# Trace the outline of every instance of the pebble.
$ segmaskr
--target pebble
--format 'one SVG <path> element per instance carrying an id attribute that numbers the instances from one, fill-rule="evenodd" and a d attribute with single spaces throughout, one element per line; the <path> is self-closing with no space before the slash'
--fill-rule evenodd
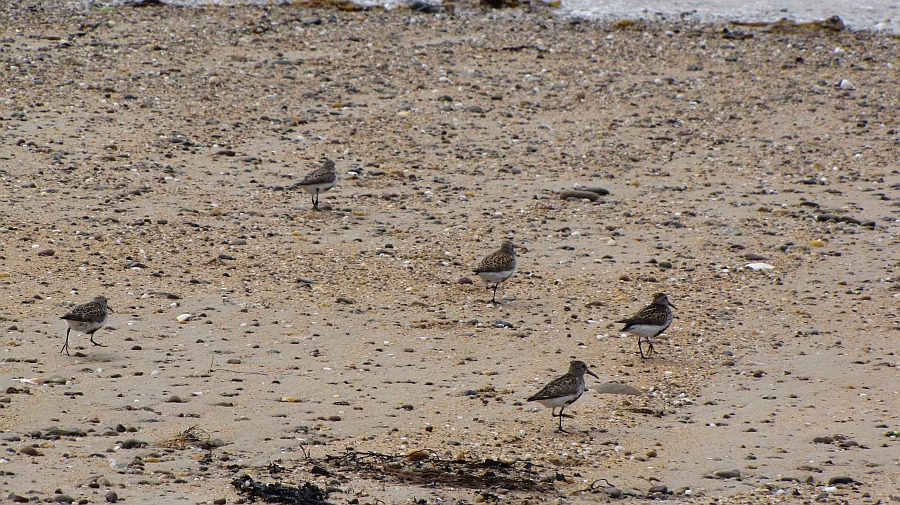
<path id="1" fill-rule="evenodd" d="M 189 321 L 193 316 L 191 314 L 187 313 L 183 313 L 176 317 L 176 321 L 180 323 L 184 323 Z"/>
<path id="2" fill-rule="evenodd" d="M 58 503 L 72 503 L 76 500 L 70 496 L 65 494 L 57 494 L 51 497 L 50 501 Z"/>
<path id="3" fill-rule="evenodd" d="M 457 284 L 464 285 L 469 285 L 473 284 L 473 280 L 471 278 L 467 277 L 460 277 L 457 282 Z"/>
<path id="4" fill-rule="evenodd" d="M 723 470 L 719 470 L 712 474 L 716 477 L 724 479 L 737 478 L 741 478 L 741 473 L 739 469 L 727 469 Z"/>
<path id="5" fill-rule="evenodd" d="M 848 476 L 836 476 L 830 478 L 828 482 L 829 486 L 830 485 L 851 484 L 855 482 L 855 480 Z"/>
<path id="6" fill-rule="evenodd" d="M 64 428 L 54 427 L 47 430 L 47 436 L 66 436 L 83 437 L 87 434 L 85 432 L 77 428 Z"/>
<path id="7" fill-rule="evenodd" d="M 31 456 L 42 456 L 43 454 L 35 448 L 31 446 L 27 446 L 19 450 L 20 453 L 25 454 Z"/>
<path id="8" fill-rule="evenodd" d="M 407 453 L 406 458 L 409 461 L 413 461 L 413 462 L 426 460 L 430 458 L 430 452 L 426 449 L 414 449 Z"/>
<path id="9" fill-rule="evenodd" d="M 609 496 L 611 498 L 620 498 L 623 494 L 621 490 L 617 488 L 614 487 L 604 488 L 603 492 Z"/>
<path id="10" fill-rule="evenodd" d="M 579 186 L 575 188 L 578 189 L 576 190 L 591 192 L 601 196 L 610 194 L 610 191 L 608 189 L 600 187 L 583 187 Z"/>
<path id="11" fill-rule="evenodd" d="M 580 200 L 584 199 L 592 201 L 596 201 L 600 198 L 599 194 L 590 191 L 574 190 L 564 190 L 559 192 L 560 198 L 563 200 L 567 200 L 571 198 Z"/>
<path id="12" fill-rule="evenodd" d="M 842 79 L 839 83 L 839 88 L 843 90 L 847 90 L 851 91 L 856 90 L 856 88 L 854 84 L 850 81 L 846 79 Z"/>
<path id="13" fill-rule="evenodd" d="M 148 445 L 148 443 L 137 439 L 132 438 L 124 440 L 120 446 L 124 449 L 142 448 Z"/>
<path id="14" fill-rule="evenodd" d="M 39 256 L 44 256 L 48 257 L 56 255 L 55 254 L 55 250 L 51 249 L 43 249 L 36 254 Z"/>
<path id="15" fill-rule="evenodd" d="M 112 503 L 116 503 L 118 500 L 118 496 L 116 492 L 114 491 L 108 491 L 110 492 L 106 493 L 104 497 L 107 502 Z"/>
<path id="16" fill-rule="evenodd" d="M 643 393 L 638 389 L 628 385 L 615 382 L 608 382 L 592 388 L 596 392 L 602 394 L 632 395 L 640 395 Z"/>

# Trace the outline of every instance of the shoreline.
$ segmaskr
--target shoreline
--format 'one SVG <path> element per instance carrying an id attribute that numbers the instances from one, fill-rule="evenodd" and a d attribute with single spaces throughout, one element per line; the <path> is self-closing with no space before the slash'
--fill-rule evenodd
<path id="1" fill-rule="evenodd" d="M 542 4 L 534 10 L 522 3 L 497 9 L 484 8 L 475 0 L 456 0 L 438 4 L 430 4 L 423 1 L 410 4 L 401 2 L 388 6 L 377 4 L 358 3 L 351 0 L 305 0 L 286 3 L 256 3 L 251 0 L 236 0 L 232 3 L 181 3 L 158 0 L 150 0 L 149 4 L 140 7 L 158 8 L 162 6 L 181 8 L 232 8 L 237 7 L 260 8 L 298 8 L 330 10 L 335 8 L 346 11 L 375 11 L 443 15 L 476 15 L 524 10 L 531 12 L 545 12 L 570 22 L 612 25 L 623 22 L 638 24 L 658 24 L 669 27 L 693 29 L 747 27 L 780 31 L 834 29 L 837 18 L 838 30 L 884 36 L 890 38 L 900 38 L 900 28 L 880 28 L 873 26 L 854 27 L 845 25 L 846 21 L 839 12 L 810 19 L 781 16 L 765 21 L 752 16 L 712 13 L 701 14 L 697 10 L 675 13 L 645 11 L 641 13 L 589 13 L 577 11 L 567 11 L 562 8 Z M 78 11 L 95 8 L 134 8 L 136 2 L 105 5 L 96 5 L 93 0 L 31 0 L 17 8 L 25 9 L 36 6 L 67 9 Z M 158 5 L 151 2 L 163 1 Z"/>

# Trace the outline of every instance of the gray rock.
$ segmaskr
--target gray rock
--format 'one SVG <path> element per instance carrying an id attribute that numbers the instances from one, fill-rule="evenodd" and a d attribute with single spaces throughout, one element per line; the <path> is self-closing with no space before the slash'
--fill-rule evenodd
<path id="1" fill-rule="evenodd" d="M 623 494 L 621 490 L 617 488 L 613 487 L 603 489 L 603 493 L 607 494 L 609 497 L 614 498 L 620 498 Z"/>
<path id="2" fill-rule="evenodd" d="M 592 388 L 596 392 L 602 394 L 634 395 L 639 395 L 643 394 L 640 390 L 628 385 L 615 382 L 608 382 Z"/>
<path id="3" fill-rule="evenodd" d="M 714 476 L 722 479 L 739 478 L 741 477 L 741 473 L 739 469 L 725 469 L 723 470 L 719 470 L 713 473 Z"/>
<path id="4" fill-rule="evenodd" d="M 851 484 L 855 482 L 855 480 L 848 476 L 837 476 L 829 478 L 828 485 Z"/>

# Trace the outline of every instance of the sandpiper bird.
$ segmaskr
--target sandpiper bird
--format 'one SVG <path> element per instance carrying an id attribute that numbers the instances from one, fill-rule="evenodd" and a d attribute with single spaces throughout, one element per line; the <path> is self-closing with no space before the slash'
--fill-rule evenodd
<path id="1" fill-rule="evenodd" d="M 673 313 L 671 308 L 677 308 L 669 302 L 666 293 L 656 293 L 651 304 L 643 308 L 634 315 L 615 322 L 627 324 L 621 331 L 638 336 L 639 351 L 642 358 L 649 358 L 655 351 L 651 340 L 666 330 L 673 320 Z M 644 339 L 648 344 L 648 351 L 645 356 L 642 345 Z"/>
<path id="2" fill-rule="evenodd" d="M 545 407 L 551 408 L 551 415 L 559 418 L 559 424 L 558 431 L 565 432 L 562 426 L 562 417 L 573 417 L 563 414 L 564 409 L 579 399 L 585 390 L 584 374 L 588 374 L 599 379 L 587 366 L 583 361 L 572 361 L 567 373 L 553 380 L 537 393 L 529 398 L 528 401 L 536 401 Z M 554 413 L 556 408 L 560 408 L 559 414 Z"/>
<path id="3" fill-rule="evenodd" d="M 513 275 L 516 267 L 516 257 L 514 249 L 516 247 L 511 241 L 504 241 L 501 246 L 500 250 L 494 252 L 484 258 L 475 270 L 475 272 L 482 280 L 489 289 L 493 284 L 493 294 L 491 302 L 496 304 L 496 292 L 499 285 L 504 281 Z"/>
<path id="4" fill-rule="evenodd" d="M 321 167 L 311 171 L 305 176 L 303 180 L 295 185 L 304 190 L 311 195 L 314 210 L 318 211 L 319 194 L 332 188 L 337 183 L 337 176 L 334 162 L 328 158 L 324 158 Z"/>
<path id="5" fill-rule="evenodd" d="M 97 296 L 90 302 L 76 306 L 62 317 L 66 322 L 68 326 L 65 343 L 60 353 L 64 351 L 69 355 L 69 347 L 68 343 L 70 331 L 73 329 L 77 332 L 91 336 L 90 340 L 93 345 L 97 346 L 106 347 L 94 341 L 93 337 L 94 333 L 105 325 L 108 319 L 108 313 L 113 310 L 108 306 L 107 299 L 102 296 Z"/>

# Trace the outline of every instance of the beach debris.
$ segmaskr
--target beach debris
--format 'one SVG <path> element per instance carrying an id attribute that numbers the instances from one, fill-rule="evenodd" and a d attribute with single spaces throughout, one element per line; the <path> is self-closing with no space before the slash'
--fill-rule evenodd
<path id="1" fill-rule="evenodd" d="M 345 474 L 355 479 L 364 478 L 385 479 L 406 484 L 475 489 L 482 489 L 499 487 L 513 491 L 547 492 L 552 490 L 552 485 L 541 478 L 536 467 L 529 462 L 516 460 L 509 461 L 490 458 L 471 460 L 459 455 L 450 460 L 441 459 L 434 451 L 422 448 L 401 455 L 391 455 L 374 452 L 361 452 L 349 448 L 341 455 L 329 455 L 315 463 L 335 474 Z"/>
<path id="2" fill-rule="evenodd" d="M 163 447 L 182 449 L 189 447 L 198 447 L 202 449 L 207 449 L 221 445 L 215 441 L 211 441 L 209 433 L 196 425 L 194 425 L 179 433 L 173 437 L 163 441 L 159 445 Z"/>
<path id="3" fill-rule="evenodd" d="M 301 486 L 292 486 L 279 483 L 270 483 L 266 484 L 258 482 L 248 475 L 243 475 L 232 481 L 232 485 L 241 493 L 245 495 L 252 501 L 259 499 L 268 503 L 280 503 L 296 505 L 328 505 L 327 492 L 310 482 L 306 482 Z"/>

